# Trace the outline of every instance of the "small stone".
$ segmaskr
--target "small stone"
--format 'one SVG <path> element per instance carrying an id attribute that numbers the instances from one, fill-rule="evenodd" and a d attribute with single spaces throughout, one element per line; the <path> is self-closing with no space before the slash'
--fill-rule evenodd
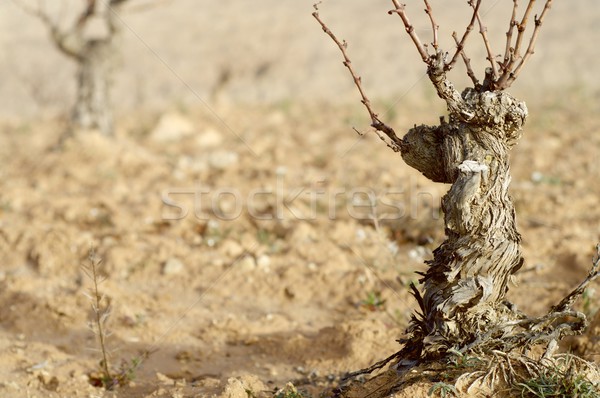
<path id="1" fill-rule="evenodd" d="M 275 377 L 279 375 L 277 368 L 274 366 L 267 366 L 270 376 Z"/>
<path id="2" fill-rule="evenodd" d="M 210 154 L 208 162 L 211 167 L 218 170 L 223 170 L 238 163 L 239 159 L 239 155 L 235 152 L 222 150 L 218 150 Z"/>
<path id="3" fill-rule="evenodd" d="M 46 390 L 51 391 L 57 391 L 59 385 L 59 381 L 56 376 L 51 376 L 49 375 L 45 372 L 38 374 L 38 379 L 42 384 Z"/>
<path id="4" fill-rule="evenodd" d="M 367 237 L 367 235 L 364 229 L 358 229 L 356 232 L 356 239 L 360 242 L 364 241 Z"/>
<path id="5" fill-rule="evenodd" d="M 256 262 L 253 256 L 245 256 L 238 262 L 237 267 L 245 271 L 251 271 L 255 269 L 256 267 Z"/>
<path id="6" fill-rule="evenodd" d="M 226 240 L 226 241 L 222 243 L 221 248 L 225 255 L 230 258 L 236 258 L 240 256 L 244 251 L 243 247 L 241 245 L 236 242 L 232 240 Z"/>
<path id="7" fill-rule="evenodd" d="M 427 255 L 427 251 L 425 247 L 421 246 L 418 246 L 413 249 L 409 250 L 408 255 L 411 259 L 421 262 L 422 260 L 423 262 L 426 255 Z"/>
<path id="8" fill-rule="evenodd" d="M 41 370 L 48 367 L 48 361 L 46 360 L 44 361 L 39 363 L 32 366 L 27 369 L 28 372 L 32 372 L 37 370 Z"/>
<path id="9" fill-rule="evenodd" d="M 159 372 L 157 372 L 156 375 L 156 377 L 161 384 L 172 384 L 173 382 L 173 380 L 167 376 Z"/>
<path id="10" fill-rule="evenodd" d="M 284 293 L 287 298 L 292 299 L 296 296 L 296 294 L 293 287 L 292 286 L 288 286 L 284 288 Z"/>
<path id="11" fill-rule="evenodd" d="M 167 113 L 162 115 L 158 122 L 156 127 L 152 131 L 150 135 L 153 140 L 160 142 L 167 142 L 176 141 L 191 135 L 194 131 L 194 127 L 190 120 L 178 113 Z"/>
<path id="12" fill-rule="evenodd" d="M 277 176 L 285 176 L 287 173 L 287 168 L 284 166 L 278 166 L 275 171 Z"/>
<path id="13" fill-rule="evenodd" d="M 178 162 L 178 169 L 175 171 L 183 171 L 185 170 L 193 172 L 202 172 L 208 170 L 209 167 L 207 158 L 204 156 L 196 157 L 182 156 Z"/>
<path id="14" fill-rule="evenodd" d="M 181 261 L 176 258 L 169 258 L 165 263 L 163 267 L 163 274 L 166 275 L 173 275 L 181 273 L 184 269 L 184 265 Z"/>
<path id="15" fill-rule="evenodd" d="M 222 144 L 224 139 L 222 134 L 217 131 L 213 129 L 209 129 L 199 134 L 196 139 L 196 143 L 199 147 L 204 148 L 209 148 L 216 147 Z"/>
<path id="16" fill-rule="evenodd" d="M 389 243 L 388 241 L 387 247 L 390 253 L 394 256 L 396 256 L 397 255 L 399 251 L 399 247 L 396 241 L 391 241 Z"/>
<path id="17" fill-rule="evenodd" d="M 236 378 L 229 378 L 226 383 L 223 393 L 218 398 L 233 398 L 255 396 L 260 392 L 270 390 L 265 384 L 261 382 L 257 376 L 251 375 L 243 375 Z"/>
<path id="18" fill-rule="evenodd" d="M 269 272 L 270 271 L 270 267 L 271 261 L 270 257 L 266 255 L 262 255 L 258 257 L 256 261 L 258 268 L 265 272 Z"/>
<path id="19" fill-rule="evenodd" d="M 543 173 L 542 173 L 538 171 L 534 171 L 531 175 L 531 181 L 537 183 L 539 183 L 543 181 L 544 177 Z"/>

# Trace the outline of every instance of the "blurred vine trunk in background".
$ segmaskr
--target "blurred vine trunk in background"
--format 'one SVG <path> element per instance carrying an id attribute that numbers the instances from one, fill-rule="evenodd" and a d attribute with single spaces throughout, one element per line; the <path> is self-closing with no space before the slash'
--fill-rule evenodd
<path id="1" fill-rule="evenodd" d="M 72 115 L 72 119 L 75 125 L 85 129 L 97 129 L 104 134 L 113 135 L 113 120 L 110 93 L 116 53 L 113 42 L 114 37 L 97 40 L 89 40 L 85 42 L 78 58 L 77 87 L 77 96 Z"/>
<path id="2" fill-rule="evenodd" d="M 129 0 L 112 0 L 99 2 L 95 0 L 81 0 L 85 7 L 70 27 L 64 27 L 52 18 L 49 12 L 39 7 L 34 9 L 27 6 L 25 2 L 17 2 L 23 9 L 41 20 L 48 28 L 53 42 L 60 52 L 77 62 L 77 87 L 76 102 L 71 113 L 71 119 L 74 127 L 86 130 L 97 130 L 106 135 L 113 135 L 113 124 L 112 107 L 110 95 L 113 76 L 116 65 L 122 26 L 118 15 L 122 6 Z M 103 23 L 103 29 L 99 32 L 90 33 L 89 25 L 93 19 L 100 19 Z"/>

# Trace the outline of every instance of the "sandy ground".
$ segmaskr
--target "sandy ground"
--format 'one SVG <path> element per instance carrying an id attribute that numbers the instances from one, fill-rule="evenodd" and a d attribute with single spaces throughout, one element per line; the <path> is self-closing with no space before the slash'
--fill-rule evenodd
<path id="1" fill-rule="evenodd" d="M 438 203 L 448 187 L 428 182 L 371 134 L 360 139 L 351 128 L 367 131 L 368 122 L 334 49 L 307 15 L 310 2 L 180 1 L 126 17 L 155 55 L 133 35 L 125 37 L 125 60 L 116 91 L 117 136 L 110 140 L 94 134 L 80 134 L 55 147 L 65 127 L 60 116 L 69 107 L 71 71 L 44 41 L 43 31 L 8 2 L 0 3 L 3 57 L 0 70 L 16 78 L 2 81 L 0 140 L 0 397 L 244 397 L 269 393 L 291 381 L 313 395 L 336 383 L 342 373 L 364 367 L 395 352 L 414 305 L 408 286 L 443 236 Z M 558 1 L 552 15 L 573 23 L 549 23 L 544 51 L 540 49 L 514 93 L 527 100 L 531 115 L 522 141 L 513 153 L 513 192 L 527 262 L 509 296 L 524 312 L 541 314 L 584 278 L 600 237 L 600 164 L 599 80 L 592 73 L 599 54 L 592 45 L 599 8 L 581 0 L 570 8 Z M 379 30 L 366 27 L 390 22 L 385 1 L 375 13 L 365 2 L 328 2 L 323 11 L 357 49 L 377 105 L 399 132 L 421 122 L 434 123 L 445 110 L 426 87 L 411 47 L 409 59 L 398 53 L 407 40 L 397 25 Z M 93 314 L 87 293 L 93 284 L 81 270 L 92 245 L 103 260 L 101 291 L 111 303 L 109 348 L 114 371 L 146 351 L 152 352 L 134 371 L 134 380 L 113 393 L 91 386 L 89 377 L 100 369 L 97 339 L 87 326 Z M 568 343 L 588 360 L 598 360 L 598 319 L 587 336 Z M 232 68 L 232 81 L 216 94 L 211 84 L 224 68 Z M 593 315 L 599 306 L 592 290 L 579 308 Z M 427 396 L 428 385 L 403 393 L 407 397 Z M 563 31 L 575 24 L 580 28 L 573 39 Z M 371 43 L 394 43 L 376 51 Z M 458 17 L 448 10 L 439 19 Z"/>

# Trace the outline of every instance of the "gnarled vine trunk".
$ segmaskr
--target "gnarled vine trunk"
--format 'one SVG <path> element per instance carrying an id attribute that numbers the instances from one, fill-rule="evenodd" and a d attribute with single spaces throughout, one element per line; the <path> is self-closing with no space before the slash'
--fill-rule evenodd
<path id="1" fill-rule="evenodd" d="M 526 105 L 504 92 L 467 88 L 461 95 L 447 79 L 441 67 L 429 67 L 429 76 L 441 98 L 446 101 L 449 112 L 449 121 L 435 127 L 418 126 L 410 130 L 403 139 L 401 153 L 406 163 L 421 172 L 432 181 L 453 184 L 442 200 L 447 238 L 434 252 L 434 258 L 428 262 L 429 268 L 423 275 L 424 290 L 420 301 L 422 316 L 414 319 L 409 329 L 412 333 L 412 341 L 420 345 L 419 350 L 427 356 L 438 356 L 453 346 L 462 346 L 474 340 L 477 335 L 511 317 L 512 311 L 503 303 L 510 277 L 522 266 L 519 234 L 516 227 L 514 207 L 508 193 L 511 178 L 509 163 L 510 150 L 521 136 L 521 130 L 527 115 Z"/>
<path id="2" fill-rule="evenodd" d="M 422 364 L 425 368 L 436 360 L 475 351 L 486 356 L 517 351 L 522 355 L 516 359 L 524 363 L 524 353 L 536 344 L 543 343 L 546 347 L 542 360 L 551 358 L 563 336 L 580 334 L 587 324 L 585 315 L 572 309 L 575 300 L 582 295 L 587 285 L 600 276 L 600 244 L 593 266 L 585 280 L 544 316 L 533 318 L 516 310 L 505 298 L 510 280 L 523 264 L 520 246 L 521 239 L 516 227 L 515 210 L 508 192 L 510 183 L 510 152 L 520 137 L 527 114 L 526 105 L 504 92 L 515 80 L 533 51 L 544 17 L 552 4 L 552 0 L 546 0 L 540 14 L 534 16 L 535 25 L 526 50 L 522 55 L 524 33 L 536 0 L 529 0 L 522 17 L 517 19 L 519 0 L 514 0 L 505 47 L 504 57 L 501 61 L 492 48 L 479 10 L 483 0 L 469 0 L 468 4 L 474 11 L 461 39 L 455 31 L 452 36 L 457 46 L 453 56 L 439 48 L 438 28 L 429 0 L 424 0 L 425 10 L 432 25 L 433 41 L 425 44 L 418 36 L 406 13 L 406 6 L 397 0 L 391 0 L 395 8 L 388 13 L 398 15 L 428 69 L 428 75 L 438 94 L 447 104 L 449 121 L 442 120 L 439 126 L 415 126 L 401 140 L 392 127 L 383 122 L 374 111 L 347 53 L 347 43 L 339 40 L 320 18 L 317 3 L 313 16 L 340 50 L 377 134 L 393 151 L 400 152 L 405 162 L 435 182 L 452 184 L 442 201 L 447 239 L 435 250 L 426 272 L 421 273 L 422 292 L 412 285 L 421 312 L 412 317 L 408 330 L 408 338 L 399 341 L 405 345 L 401 350 L 367 368 L 350 374 L 348 378 L 374 372 L 396 358 L 395 367 L 356 387 L 350 385 L 341 390 L 344 396 L 386 396 L 412 379 L 409 371 Z M 465 42 L 477 22 L 491 67 L 486 69 L 484 83 L 480 84 L 464 51 Z M 474 86 L 459 93 L 446 77 L 460 55 Z M 528 375 L 545 374 L 548 365 L 540 360 L 539 364 L 525 365 Z M 492 388 L 497 368 L 489 367 L 485 376 L 476 379 L 484 381 L 490 375 Z M 507 356 L 509 374 L 515 372 Z M 505 381 L 509 383 L 505 369 L 500 365 Z M 515 28 L 518 34 L 513 42 Z"/>

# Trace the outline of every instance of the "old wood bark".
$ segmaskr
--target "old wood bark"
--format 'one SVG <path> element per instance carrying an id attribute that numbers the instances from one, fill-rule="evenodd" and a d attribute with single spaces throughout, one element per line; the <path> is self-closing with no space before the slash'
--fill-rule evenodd
<path id="1" fill-rule="evenodd" d="M 423 316 L 414 317 L 409 330 L 412 334 L 411 343 L 419 345 L 418 350 L 423 356 L 439 356 L 454 346 L 459 347 L 469 343 L 486 330 L 505 321 L 512 316 L 512 311 L 503 303 L 510 279 L 523 263 L 520 247 L 520 236 L 516 227 L 514 207 L 508 192 L 511 177 L 509 163 L 510 150 L 521 136 L 521 130 L 527 116 L 527 109 L 524 103 L 501 91 L 489 91 L 484 88 L 467 88 L 460 94 L 446 77 L 440 62 L 438 67 L 430 65 L 428 74 L 439 95 L 447 104 L 450 119 L 438 126 L 416 126 L 405 135 L 401 151 L 404 161 L 433 181 L 453 184 L 442 200 L 447 239 L 434 252 L 434 258 L 428 262 L 429 267 L 421 279 L 424 286 L 422 296 L 418 298 Z"/>

